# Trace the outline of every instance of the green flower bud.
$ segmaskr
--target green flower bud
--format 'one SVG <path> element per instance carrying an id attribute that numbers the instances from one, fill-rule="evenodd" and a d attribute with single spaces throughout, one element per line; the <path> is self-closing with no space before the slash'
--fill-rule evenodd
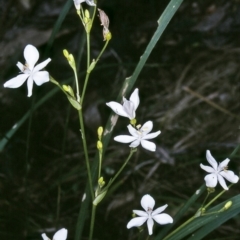
<path id="1" fill-rule="evenodd" d="M 85 13 L 85 17 L 88 19 L 90 19 L 90 14 L 88 10 L 86 8 Z"/>
<path id="2" fill-rule="evenodd" d="M 103 146 L 102 142 L 98 140 L 97 143 L 97 148 L 100 152 L 101 150 L 102 152 Z"/>
<path id="3" fill-rule="evenodd" d="M 98 135 L 98 139 L 101 140 L 103 132 L 103 128 L 104 127 L 100 126 L 97 131 Z"/>
<path id="4" fill-rule="evenodd" d="M 100 177 L 98 181 L 98 183 L 101 189 L 105 184 L 105 182 L 103 178 L 103 177 Z"/>
<path id="5" fill-rule="evenodd" d="M 225 205 L 224 208 L 225 210 L 229 209 L 232 205 L 232 201 L 228 201 Z"/>

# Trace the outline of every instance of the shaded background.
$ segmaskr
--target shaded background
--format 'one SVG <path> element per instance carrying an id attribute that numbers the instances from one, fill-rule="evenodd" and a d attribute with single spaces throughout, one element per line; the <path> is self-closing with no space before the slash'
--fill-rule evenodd
<path id="1" fill-rule="evenodd" d="M 153 141 L 158 145 L 155 154 L 140 148 L 121 176 L 123 180 L 111 195 L 98 206 L 96 226 L 94 235 L 95 239 L 137 239 L 137 229 L 126 230 L 126 224 L 131 218 L 131 209 L 140 209 L 140 199 L 146 193 L 150 194 L 156 199 L 156 207 L 168 203 L 167 213 L 173 216 L 184 202 L 202 185 L 205 174 L 199 167 L 200 163 L 206 164 L 205 153 L 208 148 L 219 162 L 227 158 L 239 143 L 239 109 L 240 75 L 239 71 L 240 53 L 240 1 L 211 1 L 184 1 L 155 48 L 135 85 L 139 88 L 141 103 L 137 113 L 139 124 L 151 119 L 154 123 L 154 131 L 161 130 L 161 135 Z M 37 109 L 10 140 L 0 155 L 0 219 L 0 239 L 41 239 L 40 234 L 45 231 L 50 238 L 58 228 L 65 227 L 69 230 L 69 239 L 73 239 L 78 214 L 86 182 L 85 164 L 79 131 L 78 117 L 65 98 L 59 91 Z M 99 7 L 107 13 L 110 19 L 110 28 L 113 38 L 91 77 L 85 100 L 85 116 L 90 156 L 93 160 L 95 152 L 96 130 L 99 125 L 104 125 L 110 112 L 104 103 L 115 99 L 125 78 L 131 75 L 157 26 L 157 20 L 169 1 L 147 0 L 135 1 L 123 0 L 119 1 L 99 0 Z M 73 75 L 71 71 L 61 51 L 66 48 L 76 56 L 81 48 L 80 43 L 84 32 L 73 5 L 50 49 L 46 47 L 54 25 L 66 1 L 62 0 L 50 1 L 41 0 L 13 1 L 0 1 L 0 50 L 0 78 L 2 83 L 18 74 L 17 61 L 24 62 L 22 54 L 25 46 L 30 43 L 38 48 L 41 56 L 39 62 L 51 56 L 52 60 L 47 69 L 51 75 L 60 82 L 64 82 Z M 20 89 L 0 89 L 1 118 L 0 135 L 3 139 L 8 130 L 40 99 L 56 87 L 48 83 L 38 87 L 34 86 L 33 98 L 27 98 L 26 83 Z M 108 181 L 128 156 L 129 146 L 111 141 L 103 163 L 103 176 Z M 239 239 L 240 219 L 238 215 L 204 239 Z M 96 58 L 103 46 L 102 29 L 96 17 L 91 38 L 92 50 L 91 58 Z M 127 132 L 128 120 L 120 117 L 113 136 Z M 239 152 L 230 162 L 230 169 L 239 172 Z M 221 200 L 235 195 L 240 192 L 236 184 Z M 85 72 L 85 48 L 80 66 L 80 74 Z M 201 198 L 186 216 L 191 216 L 201 204 Z M 60 211 L 57 215 L 58 191 L 61 187 Z M 88 221 L 83 236 L 88 237 Z M 211 104 L 212 102 L 222 107 L 221 111 Z M 162 228 L 158 225 L 154 231 L 156 233 Z M 217 192 L 221 189 L 218 185 Z"/>

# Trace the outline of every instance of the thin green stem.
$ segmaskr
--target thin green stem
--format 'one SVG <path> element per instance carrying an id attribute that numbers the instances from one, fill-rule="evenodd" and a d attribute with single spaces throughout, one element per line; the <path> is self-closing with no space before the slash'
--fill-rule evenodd
<path id="1" fill-rule="evenodd" d="M 74 72 L 74 74 L 76 86 L 76 92 L 77 90 L 76 97 L 77 95 L 77 100 L 80 104 L 80 91 L 78 78 L 77 74 L 77 70 L 75 67 Z"/>
<path id="2" fill-rule="evenodd" d="M 87 72 L 86 77 L 84 83 L 83 90 L 81 96 L 80 104 L 83 105 L 83 101 L 84 99 L 87 86 L 90 74 L 90 73 Z"/>
<path id="3" fill-rule="evenodd" d="M 96 62 L 99 61 L 99 60 L 106 48 L 109 42 L 109 41 L 110 40 L 106 41 L 104 46 L 101 51 L 96 60 Z"/>
<path id="4" fill-rule="evenodd" d="M 195 215 L 189 219 L 177 228 L 172 232 L 169 234 L 164 238 L 163 239 L 163 240 L 167 240 L 168 239 L 177 232 L 185 226 L 195 219 Z"/>
<path id="5" fill-rule="evenodd" d="M 89 78 L 91 72 L 88 72 L 87 70 L 87 72 L 84 83 L 83 90 L 81 95 L 81 99 L 80 103 L 82 106 L 83 102 L 85 95 L 86 90 Z M 99 60 L 101 56 L 105 50 L 109 42 L 110 41 L 106 41 L 105 45 L 104 46 L 96 60 L 96 65 Z M 90 59 L 89 57 L 90 53 L 88 53 L 88 68 L 89 66 L 90 62 L 89 64 Z M 87 36 L 87 46 L 89 47 L 88 41 L 89 41 L 88 37 L 88 33 Z"/>
<path id="6" fill-rule="evenodd" d="M 99 150 L 99 166 L 98 179 L 101 177 L 101 173 L 102 163 L 102 151 Z"/>
<path id="7" fill-rule="evenodd" d="M 207 195 L 204 200 L 202 204 L 202 207 L 204 207 L 204 205 L 208 198 L 210 193 L 208 192 L 207 191 Z"/>
<path id="8" fill-rule="evenodd" d="M 86 163 L 88 177 L 90 188 L 90 189 L 92 200 L 94 200 L 94 195 L 92 179 L 90 166 L 88 152 L 86 140 L 85 134 L 84 123 L 83 118 L 82 109 L 78 111 L 80 124 L 80 127 L 83 143 L 84 152 Z"/>
<path id="9" fill-rule="evenodd" d="M 90 229 L 89 240 L 92 240 L 93 233 L 95 220 L 96 210 L 96 206 L 92 204 L 92 208 L 91 221 Z"/>
<path id="10" fill-rule="evenodd" d="M 133 154 L 137 151 L 137 148 L 132 148 L 129 155 L 122 166 L 117 173 L 110 182 L 107 187 L 108 188 L 109 188 L 119 175 L 127 164 L 131 158 Z"/>
<path id="11" fill-rule="evenodd" d="M 215 201 L 224 193 L 228 190 L 224 190 L 221 192 L 207 204 L 204 208 L 206 209 Z M 233 185 L 235 184 L 233 183 L 229 185 L 228 188 L 229 188 Z"/>
<path id="12" fill-rule="evenodd" d="M 194 216 L 189 219 L 185 222 L 172 232 L 163 239 L 164 240 L 168 239 L 171 236 L 177 232 L 192 221 L 193 220 L 196 218 L 196 213 Z M 205 206 L 203 207 L 206 209 L 215 201 L 224 193 L 227 191 L 225 190 L 224 190 L 221 192 L 214 198 Z M 232 183 L 230 186 L 229 184 L 229 188 L 233 185 Z M 208 213 L 211 214 L 213 213 Z M 206 215 L 208 214 L 203 214 Z"/>
<path id="13" fill-rule="evenodd" d="M 87 70 L 89 68 L 90 64 L 90 35 L 91 34 L 87 33 Z"/>

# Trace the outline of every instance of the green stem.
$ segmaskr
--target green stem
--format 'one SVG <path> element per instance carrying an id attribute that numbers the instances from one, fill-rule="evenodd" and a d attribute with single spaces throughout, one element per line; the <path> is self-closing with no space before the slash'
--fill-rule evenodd
<path id="1" fill-rule="evenodd" d="M 109 42 L 109 41 L 110 40 L 106 41 L 104 46 L 101 51 L 96 60 L 96 62 L 99 61 L 99 60 L 106 48 Z"/>
<path id="2" fill-rule="evenodd" d="M 99 150 L 99 166 L 98 179 L 101 177 L 101 173 L 102 161 L 102 151 Z"/>
<path id="3" fill-rule="evenodd" d="M 86 77 L 84 82 L 83 91 L 82 90 L 80 105 L 82 106 L 85 95 L 86 90 L 89 78 L 90 74 L 90 73 L 87 72 Z"/>
<path id="4" fill-rule="evenodd" d="M 90 64 L 90 35 L 91 34 L 87 33 L 87 70 L 89 68 Z"/>
<path id="5" fill-rule="evenodd" d="M 109 188 L 119 175 L 127 164 L 131 158 L 133 154 L 137 151 L 137 148 L 132 148 L 128 157 L 125 161 L 124 163 L 117 173 L 109 183 L 107 187 L 108 188 Z"/>
<path id="6" fill-rule="evenodd" d="M 91 221 L 90 229 L 89 240 L 92 240 L 93 233 L 95 220 L 96 210 L 96 206 L 92 204 L 92 208 Z"/>
<path id="7" fill-rule="evenodd" d="M 76 87 L 77 94 L 76 92 L 77 100 L 80 104 L 80 91 L 78 78 L 77 74 L 77 70 L 75 67 L 74 72 Z"/>
<path id="8" fill-rule="evenodd" d="M 82 106 L 83 102 L 88 82 L 91 71 L 87 72 L 84 83 L 83 90 L 81 95 L 81 99 L 80 103 Z M 87 32 L 87 50 L 88 48 L 87 53 L 87 69 L 89 69 L 90 63 L 90 42 L 89 35 Z M 96 65 L 106 48 L 109 42 L 110 41 L 106 41 L 106 42 L 100 53 L 97 58 L 96 61 L 95 65 Z"/>
<path id="9" fill-rule="evenodd" d="M 209 192 L 207 192 L 207 196 L 205 198 L 203 202 L 202 206 L 203 208 L 206 201 L 209 196 Z"/>
<path id="10" fill-rule="evenodd" d="M 185 226 L 195 219 L 195 215 L 189 219 L 185 222 L 172 232 L 169 234 L 164 238 L 162 239 L 164 240 L 168 239 L 177 232 Z"/>
<path id="11" fill-rule="evenodd" d="M 224 190 L 221 192 L 207 204 L 204 208 L 206 209 L 215 201 L 224 193 L 228 190 Z M 229 188 L 233 185 L 235 184 L 233 183 L 229 185 L 228 188 Z"/>
<path id="12" fill-rule="evenodd" d="M 94 200 L 94 194 L 92 180 L 90 165 L 89 160 L 87 145 L 86 141 L 84 125 L 82 110 L 82 109 L 78 111 L 80 124 L 80 128 L 83 142 L 84 153 L 85 157 L 87 170 L 89 185 L 90 185 L 90 189 L 92 200 Z"/>
<path id="13" fill-rule="evenodd" d="M 177 232 L 192 221 L 193 220 L 196 218 L 196 213 L 194 216 L 189 219 L 185 222 L 172 232 L 163 239 L 164 240 L 168 239 L 171 236 Z M 224 193 L 227 191 L 225 190 L 224 190 L 221 192 L 214 198 L 205 206 L 203 207 L 206 209 L 215 201 Z M 229 188 L 233 185 L 232 183 L 230 186 L 229 184 Z M 208 214 L 203 214 L 206 215 Z M 211 212 L 210 214 L 212 214 Z"/>

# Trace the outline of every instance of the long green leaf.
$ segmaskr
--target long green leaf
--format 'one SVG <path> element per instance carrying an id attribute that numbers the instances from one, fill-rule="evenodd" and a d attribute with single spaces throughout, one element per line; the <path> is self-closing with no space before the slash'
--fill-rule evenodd
<path id="1" fill-rule="evenodd" d="M 71 7 L 73 3 L 73 0 L 68 0 L 65 4 L 61 11 L 61 13 L 60 13 L 58 18 L 54 26 L 50 37 L 47 45 L 45 53 L 46 52 L 48 52 L 50 48 L 51 48 L 54 41 L 56 37 L 56 36 L 60 29 L 65 18 Z"/>
<path id="2" fill-rule="evenodd" d="M 48 100 L 59 91 L 58 88 L 55 88 L 48 93 L 35 104 L 32 109 L 31 109 L 16 123 L 14 125 L 5 135 L 4 138 L 1 139 L 0 144 L 0 153 L 4 148 L 5 146 L 11 138 L 21 126 L 29 117 L 31 113 L 32 112 L 36 110 L 39 107 L 45 102 Z"/>
<path id="3" fill-rule="evenodd" d="M 178 212 L 174 217 L 174 221 L 173 224 L 170 224 L 163 228 L 163 229 L 155 238 L 155 240 L 159 240 L 163 239 L 163 238 L 183 216 L 187 211 L 195 202 L 202 194 L 206 188 L 205 184 L 204 186 L 203 184 L 198 191 L 198 192 L 193 194 L 192 196 L 184 205 Z"/>
<path id="4" fill-rule="evenodd" d="M 215 213 L 210 215 L 206 215 L 198 217 L 191 222 L 180 230 L 170 237 L 165 239 L 170 240 L 174 240 L 187 239 L 184 237 L 191 235 L 188 239 L 194 240 L 198 240 L 212 231 L 226 221 L 231 218 L 240 213 L 240 195 L 238 195 L 234 197 L 208 210 L 207 213 L 216 212 L 223 208 L 225 204 L 229 201 L 232 201 L 232 206 L 227 210 L 223 212 L 219 213 Z M 206 231 L 206 234 L 205 232 L 201 231 Z"/>

